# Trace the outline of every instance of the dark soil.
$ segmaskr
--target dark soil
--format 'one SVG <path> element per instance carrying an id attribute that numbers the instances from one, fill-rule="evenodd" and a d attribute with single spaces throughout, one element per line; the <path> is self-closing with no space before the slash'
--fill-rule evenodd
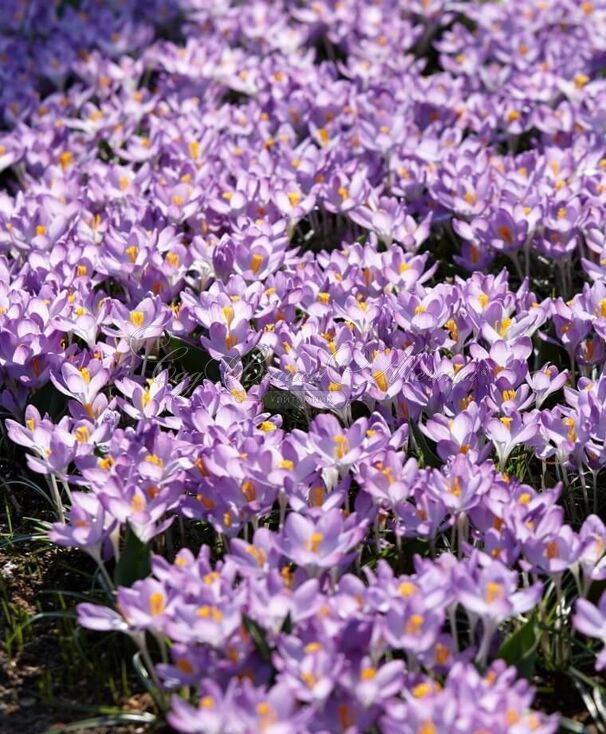
<path id="1" fill-rule="evenodd" d="M 48 519 L 41 499 L 21 487 L 17 503 L 14 490 L 10 495 L 5 485 L 0 484 L 0 734 L 42 734 L 50 729 L 59 733 L 63 726 L 117 711 L 137 713 L 154 711 L 153 702 L 133 672 L 127 640 L 117 635 L 111 642 L 102 636 L 86 638 L 86 649 L 95 660 L 86 660 L 74 638 L 76 627 L 70 616 L 32 619 L 33 615 L 44 613 L 71 614 L 78 600 L 73 594 L 90 592 L 94 566 L 85 554 L 44 544 L 40 541 L 10 542 L 20 536 L 32 532 L 31 517 Z M 112 725 L 70 729 L 95 734 L 156 734 L 169 731 L 163 727 L 140 723 L 124 725 Z"/>

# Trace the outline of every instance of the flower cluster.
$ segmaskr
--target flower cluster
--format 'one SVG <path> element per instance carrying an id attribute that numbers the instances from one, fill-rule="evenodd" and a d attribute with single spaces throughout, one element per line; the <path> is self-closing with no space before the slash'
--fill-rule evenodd
<path id="1" fill-rule="evenodd" d="M 250 543 L 234 538 L 223 562 L 211 565 L 207 546 L 195 557 L 187 550 L 180 551 L 172 565 L 159 556 L 154 559 L 152 576 L 118 592 L 117 612 L 90 604 L 79 605 L 80 623 L 95 630 L 121 630 L 135 637 L 148 630 L 160 639 L 171 638 L 170 660 L 156 669 L 164 687 L 170 689 L 196 684 L 200 691 L 199 706 L 193 707 L 175 695 L 169 720 L 177 730 L 186 732 L 275 731 L 366 731 L 377 722 L 387 732 L 503 730 L 503 715 L 516 732 L 552 731 L 554 722 L 530 710 L 529 688 L 523 683 L 512 685 L 515 672 L 496 662 L 481 675 L 459 651 L 459 640 L 442 630 L 460 603 L 467 609 L 471 637 L 483 619 L 483 655 L 487 654 L 496 624 L 530 609 L 542 593 L 539 586 L 518 590 L 517 574 L 487 555 L 476 552 L 462 562 L 445 553 L 437 563 L 418 561 L 414 574 L 395 576 L 388 564 L 381 560 L 375 572 L 365 569 L 364 580 L 350 573 L 323 584 L 313 569 L 344 566 L 345 553 L 356 539 L 336 511 L 315 522 L 291 514 L 280 536 L 260 527 Z M 262 655 L 253 638 L 261 629 L 272 654 Z M 296 560 L 300 569 L 293 573 L 285 562 Z M 426 671 L 445 677 L 444 688 Z"/>
<path id="2" fill-rule="evenodd" d="M 453 0 L 274 2 L 128 0 L 118 3 L 4 0 L 0 12 L 0 395 L 9 439 L 24 449 L 28 470 L 46 479 L 57 516 L 49 537 L 59 545 L 81 548 L 98 562 L 111 598 L 107 606 L 80 604 L 77 614 L 85 628 L 124 631 L 141 648 L 157 688 L 172 695 L 168 720 L 177 731 L 225 734 L 383 731 L 389 734 L 547 734 L 557 730 L 557 718 L 532 709 L 533 690 L 504 660 L 511 635 L 555 623 L 560 639 L 570 617 L 577 631 L 606 643 L 606 596 L 596 608 L 588 598 L 606 575 L 601 472 L 606 466 L 606 81 L 603 77 L 606 1 L 516 0 L 507 3 Z M 120 565 L 132 537 L 154 554 L 151 575 L 114 589 L 109 572 Z M 567 661 L 559 640 L 556 664 Z"/>

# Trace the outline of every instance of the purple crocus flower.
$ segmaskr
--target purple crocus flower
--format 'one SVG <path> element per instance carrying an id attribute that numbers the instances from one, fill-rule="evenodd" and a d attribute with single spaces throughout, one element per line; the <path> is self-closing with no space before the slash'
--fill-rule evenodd
<path id="1" fill-rule="evenodd" d="M 539 424 L 530 417 L 525 420 L 521 418 L 519 414 L 515 413 L 510 416 L 504 416 L 500 418 L 491 419 L 486 426 L 486 431 L 487 435 L 494 445 L 501 468 L 504 467 L 510 454 L 517 445 L 529 443 L 539 430 Z"/>
<path id="2" fill-rule="evenodd" d="M 314 574 L 321 570 L 343 567 L 352 560 L 351 550 L 364 536 L 366 521 L 359 521 L 354 513 L 345 519 L 340 509 L 334 509 L 322 516 L 315 522 L 296 513 L 291 513 L 287 516 L 281 539 L 277 541 L 284 555 Z"/>

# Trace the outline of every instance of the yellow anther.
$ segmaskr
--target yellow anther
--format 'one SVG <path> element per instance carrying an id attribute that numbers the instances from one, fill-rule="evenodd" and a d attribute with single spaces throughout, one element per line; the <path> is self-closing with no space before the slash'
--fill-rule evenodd
<path id="1" fill-rule="evenodd" d="M 181 658 L 176 661 L 176 666 L 180 672 L 186 675 L 190 675 L 194 673 L 194 668 L 192 664 L 185 658 Z M 214 700 L 209 696 L 204 698 L 210 698 L 212 701 L 212 705 L 214 705 Z M 204 707 L 201 700 L 200 706 Z"/>
<path id="2" fill-rule="evenodd" d="M 163 593 L 159 592 L 155 592 L 150 595 L 149 602 L 149 611 L 151 616 L 154 617 L 158 616 L 162 614 L 165 608 L 165 598 Z"/>
<path id="3" fill-rule="evenodd" d="M 105 471 L 109 471 L 113 467 L 114 463 L 114 459 L 110 456 L 106 457 L 98 460 L 98 466 Z"/>
<path id="4" fill-rule="evenodd" d="M 150 500 L 152 500 L 158 495 L 160 491 L 158 487 L 151 485 L 145 489 L 145 493 Z"/>
<path id="5" fill-rule="evenodd" d="M 388 390 L 389 386 L 388 380 L 386 375 L 384 371 L 373 371 L 373 379 L 376 384 L 381 391 L 385 392 Z"/>
<path id="6" fill-rule="evenodd" d="M 492 581 L 487 583 L 485 590 L 485 599 L 488 604 L 492 603 L 496 601 L 504 598 L 505 594 L 505 590 L 502 583 Z"/>
<path id="7" fill-rule="evenodd" d="M 317 683 L 317 679 L 315 675 L 311 672 L 303 671 L 300 676 L 303 681 L 310 689 L 314 687 Z"/>
<path id="8" fill-rule="evenodd" d="M 310 642 L 312 643 L 308 643 L 305 647 L 304 650 L 306 654 L 313 654 L 322 650 L 323 648 L 322 644 L 318 642 Z"/>
<path id="9" fill-rule="evenodd" d="M 74 432 L 75 438 L 78 443 L 86 443 L 90 438 L 90 432 L 87 426 L 81 426 L 76 428 Z"/>
<path id="10" fill-rule="evenodd" d="M 421 630 L 422 626 L 424 622 L 424 617 L 419 614 L 413 614 L 407 621 L 405 626 L 405 630 L 406 634 L 418 634 Z"/>
<path id="11" fill-rule="evenodd" d="M 320 545 L 324 537 L 322 533 L 316 532 L 315 531 L 307 541 L 307 549 L 313 553 L 317 553 Z"/>
<path id="12" fill-rule="evenodd" d="M 235 398 L 237 402 L 241 403 L 245 401 L 247 397 L 247 392 L 243 389 L 233 388 L 230 392 L 231 396 Z"/>
<path id="13" fill-rule="evenodd" d="M 131 502 L 131 510 L 135 513 L 141 512 L 145 509 L 146 505 L 145 498 L 141 495 L 135 495 Z"/>
<path id="14" fill-rule="evenodd" d="M 242 493 L 248 502 L 254 502 L 256 499 L 256 488 L 253 482 L 249 479 L 244 481 L 241 487 Z"/>
<path id="15" fill-rule="evenodd" d="M 460 409 L 461 411 L 466 410 L 473 401 L 473 396 L 472 394 L 468 394 L 468 395 L 460 400 L 459 399 L 459 403 Z"/>
<path id="16" fill-rule="evenodd" d="M 188 149 L 190 157 L 194 160 L 196 160 L 200 157 L 201 147 L 199 141 L 190 141 L 188 144 Z"/>
<path id="17" fill-rule="evenodd" d="M 257 253 L 252 255 L 251 260 L 250 267 L 251 271 L 255 274 L 259 271 L 263 263 L 263 256 Z"/>
<path id="18" fill-rule="evenodd" d="M 325 488 L 321 486 L 311 487 L 309 494 L 309 502 L 310 506 L 314 507 L 318 507 L 322 506 L 325 500 Z"/>
<path id="19" fill-rule="evenodd" d="M 259 567 L 263 567 L 266 561 L 267 557 L 264 551 L 258 548 L 253 545 L 249 545 L 246 549 L 246 552 L 254 558 L 257 563 Z"/>
<path id="20" fill-rule="evenodd" d="M 59 162 L 62 169 L 65 170 L 70 167 L 73 163 L 74 159 L 73 155 L 71 151 L 63 151 L 59 156 Z"/>
<path id="21" fill-rule="evenodd" d="M 337 434 L 333 439 L 336 446 L 335 454 L 338 459 L 342 459 L 349 451 L 349 444 L 348 440 L 346 436 L 342 434 Z"/>
<path id="22" fill-rule="evenodd" d="M 197 616 L 204 619 L 209 619 L 215 622 L 220 622 L 223 618 L 223 614 L 220 609 L 215 606 L 209 605 L 201 605 L 197 610 Z"/>
<path id="23" fill-rule="evenodd" d="M 216 503 L 212 499 L 207 497 L 201 493 L 196 494 L 196 499 L 205 509 L 210 510 L 214 509 Z"/>
<path id="24" fill-rule="evenodd" d="M 581 73 L 577 73 L 574 77 L 574 83 L 576 87 L 580 89 L 584 87 L 591 79 L 585 74 Z"/>
<path id="25" fill-rule="evenodd" d="M 325 128 L 319 128 L 317 132 L 323 145 L 327 144 L 330 138 L 329 131 Z"/>
<path id="26" fill-rule="evenodd" d="M 577 438 L 576 423 L 575 418 L 570 417 L 563 420 L 564 424 L 568 427 L 568 431 L 567 436 L 568 440 L 572 442 L 576 442 Z"/>
<path id="27" fill-rule="evenodd" d="M 496 329 L 501 337 L 504 337 L 510 327 L 513 323 L 513 320 L 507 317 L 502 320 L 502 321 L 498 323 Z"/>
<path id="28" fill-rule="evenodd" d="M 226 323 L 228 327 L 230 326 L 233 320 L 234 316 L 234 309 L 230 306 L 226 306 L 222 308 L 223 315 L 225 319 Z"/>
<path id="29" fill-rule="evenodd" d="M 513 244 L 513 237 L 512 233 L 510 229 L 507 225 L 500 225 L 497 230 L 498 233 L 504 241 L 508 244 Z"/>
<path id="30" fill-rule="evenodd" d="M 459 332 L 458 327 L 456 323 L 452 318 L 446 322 L 445 326 L 449 331 L 451 337 L 454 341 L 458 341 L 459 337 Z"/>
<path id="31" fill-rule="evenodd" d="M 169 264 L 170 265 L 175 268 L 180 264 L 180 259 L 179 255 L 171 251 L 169 251 L 166 256 L 166 260 Z"/>
<path id="32" fill-rule="evenodd" d="M 131 311 L 129 316 L 130 322 L 133 326 L 139 327 L 143 326 L 145 317 L 143 311 L 136 310 Z"/>
<path id="33" fill-rule="evenodd" d="M 399 588 L 399 592 L 402 597 L 407 598 L 413 595 L 417 590 L 417 586 L 413 582 L 405 581 L 400 584 Z"/>
<path id="34" fill-rule="evenodd" d="M 450 657 L 450 652 L 449 648 L 445 645 L 441 643 L 437 643 L 435 649 L 435 660 L 438 665 L 445 665 Z"/>
<path id="35" fill-rule="evenodd" d="M 412 695 L 416 698 L 423 698 L 427 696 L 432 692 L 433 688 L 429 683 L 425 682 L 417 685 L 411 691 Z"/>

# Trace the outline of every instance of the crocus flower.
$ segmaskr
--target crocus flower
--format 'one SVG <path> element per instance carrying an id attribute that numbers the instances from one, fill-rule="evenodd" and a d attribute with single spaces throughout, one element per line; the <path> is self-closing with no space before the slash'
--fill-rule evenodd
<path id="1" fill-rule="evenodd" d="M 170 317 L 168 310 L 158 296 L 152 295 L 147 297 L 129 309 L 122 304 L 117 302 L 112 303 L 111 320 L 112 326 L 106 326 L 105 331 L 110 334 L 124 338 L 132 352 L 137 353 L 141 345 L 161 336 Z"/>
<path id="2" fill-rule="evenodd" d="M 493 443 L 501 466 L 504 467 L 510 454 L 517 445 L 526 443 L 531 441 L 538 431 L 539 427 L 538 423 L 530 419 L 524 421 L 519 414 L 514 413 L 513 415 L 490 420 L 487 425 L 486 430 L 488 436 Z"/>
<path id="3" fill-rule="evenodd" d="M 115 526 L 115 520 L 105 512 L 103 507 L 95 495 L 82 492 L 73 492 L 71 496 L 71 504 L 68 522 L 54 524 L 49 534 L 51 541 L 59 545 L 84 549 L 97 560 L 101 560 L 101 551 L 104 543 Z"/>
<path id="4" fill-rule="evenodd" d="M 578 599 L 575 606 L 575 613 L 573 619 L 573 624 L 574 628 L 589 637 L 596 638 L 606 645 L 606 594 L 602 594 L 597 606 L 585 599 Z M 602 670 L 606 665 L 606 648 L 605 646 L 597 657 L 595 666 L 597 670 Z"/>
<path id="5" fill-rule="evenodd" d="M 284 555 L 313 573 L 321 569 L 343 567 L 352 559 L 350 552 L 363 536 L 365 523 L 359 522 L 354 513 L 344 520 L 341 510 L 335 509 L 325 514 L 316 522 L 295 513 L 288 514 L 279 545 Z"/>

